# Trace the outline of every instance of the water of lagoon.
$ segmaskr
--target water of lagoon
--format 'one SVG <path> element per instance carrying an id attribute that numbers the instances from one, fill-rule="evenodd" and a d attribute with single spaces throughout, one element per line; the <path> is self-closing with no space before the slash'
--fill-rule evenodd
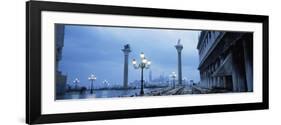
<path id="1" fill-rule="evenodd" d="M 68 92 L 63 95 L 59 96 L 57 96 L 56 100 L 71 99 L 79 99 L 96 98 L 105 98 L 122 97 L 130 97 L 135 96 L 140 94 L 140 89 L 130 89 L 126 90 L 94 90 L 92 95 L 89 90 L 83 93 L 77 92 Z M 145 88 L 144 91 L 145 93 L 153 90 L 158 88 L 149 89 Z"/>

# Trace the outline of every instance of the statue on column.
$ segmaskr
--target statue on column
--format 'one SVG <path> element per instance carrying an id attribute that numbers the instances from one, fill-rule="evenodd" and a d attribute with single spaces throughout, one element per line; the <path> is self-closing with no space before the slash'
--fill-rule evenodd
<path id="1" fill-rule="evenodd" d="M 181 85 L 182 85 L 182 71 L 181 56 L 181 52 L 183 48 L 183 46 L 184 45 L 180 44 L 181 39 L 179 39 L 177 43 L 177 45 L 175 45 L 176 50 L 177 48 L 178 56 L 178 84 Z"/>
<path id="2" fill-rule="evenodd" d="M 128 61 L 129 55 L 130 51 L 131 53 L 130 45 L 128 44 L 126 44 L 122 50 L 124 53 L 124 71 L 123 82 L 123 86 L 124 88 L 128 88 L 128 63 L 129 59 Z"/>

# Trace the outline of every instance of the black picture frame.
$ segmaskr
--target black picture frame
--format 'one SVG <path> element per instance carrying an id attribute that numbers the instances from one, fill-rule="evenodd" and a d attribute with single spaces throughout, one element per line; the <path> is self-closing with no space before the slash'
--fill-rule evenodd
<path id="1" fill-rule="evenodd" d="M 269 109 L 269 78 L 268 80 L 269 72 L 268 56 L 269 40 L 269 17 L 262 15 L 232 14 L 228 13 L 206 12 L 177 10 L 159 9 L 147 8 L 127 7 L 100 5 L 83 4 L 73 3 L 51 2 L 31 1 L 26 2 L 26 123 L 29 124 L 52 123 L 65 122 L 81 121 L 110 119 L 129 118 L 176 115 L 190 114 L 207 113 L 220 112 L 241 111 L 248 110 Z M 262 35 L 262 49 L 263 53 L 262 58 L 263 61 L 262 66 L 263 74 L 262 102 L 258 103 L 224 104 L 226 105 L 214 105 L 183 107 L 156 108 L 152 109 L 125 110 L 115 111 L 90 112 L 82 113 L 71 113 L 57 114 L 43 115 L 41 112 L 41 65 L 42 62 L 41 57 L 41 11 L 77 12 L 82 13 L 97 13 L 102 14 L 125 15 L 141 16 L 162 17 L 190 19 L 204 19 L 208 20 L 231 21 L 261 23 L 263 28 Z"/>

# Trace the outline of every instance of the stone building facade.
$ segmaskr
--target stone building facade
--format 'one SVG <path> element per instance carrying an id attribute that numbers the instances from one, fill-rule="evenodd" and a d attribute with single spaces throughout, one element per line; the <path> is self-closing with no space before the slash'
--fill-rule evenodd
<path id="1" fill-rule="evenodd" d="M 62 74 L 61 70 L 60 72 L 59 69 L 59 61 L 61 60 L 62 56 L 62 49 L 64 45 L 64 32 L 65 26 L 61 24 L 56 24 L 55 27 L 55 52 L 56 56 L 55 65 L 56 78 L 55 76 L 56 81 L 55 86 L 56 84 L 56 95 L 60 95 L 64 94 L 66 90 L 66 86 L 67 76 Z"/>
<path id="2" fill-rule="evenodd" d="M 200 78 L 201 80 L 199 85 L 203 88 L 212 89 L 224 89 L 233 92 L 249 92 L 253 91 L 253 33 L 247 32 L 233 32 L 211 31 L 202 31 L 199 36 L 199 41 L 197 47 L 199 54 L 199 66 L 198 68 L 200 72 Z"/>

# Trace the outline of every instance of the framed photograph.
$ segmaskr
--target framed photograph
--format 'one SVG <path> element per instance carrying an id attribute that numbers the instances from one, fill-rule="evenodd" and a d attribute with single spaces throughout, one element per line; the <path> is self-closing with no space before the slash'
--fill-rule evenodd
<path id="1" fill-rule="evenodd" d="M 191 11 L 145 8 L 112 6 L 54 2 L 28 1 L 26 5 L 26 47 L 26 123 L 32 124 L 79 121 L 160 116 L 220 112 L 265 109 L 269 108 L 268 91 L 268 24 L 268 16 Z"/>

